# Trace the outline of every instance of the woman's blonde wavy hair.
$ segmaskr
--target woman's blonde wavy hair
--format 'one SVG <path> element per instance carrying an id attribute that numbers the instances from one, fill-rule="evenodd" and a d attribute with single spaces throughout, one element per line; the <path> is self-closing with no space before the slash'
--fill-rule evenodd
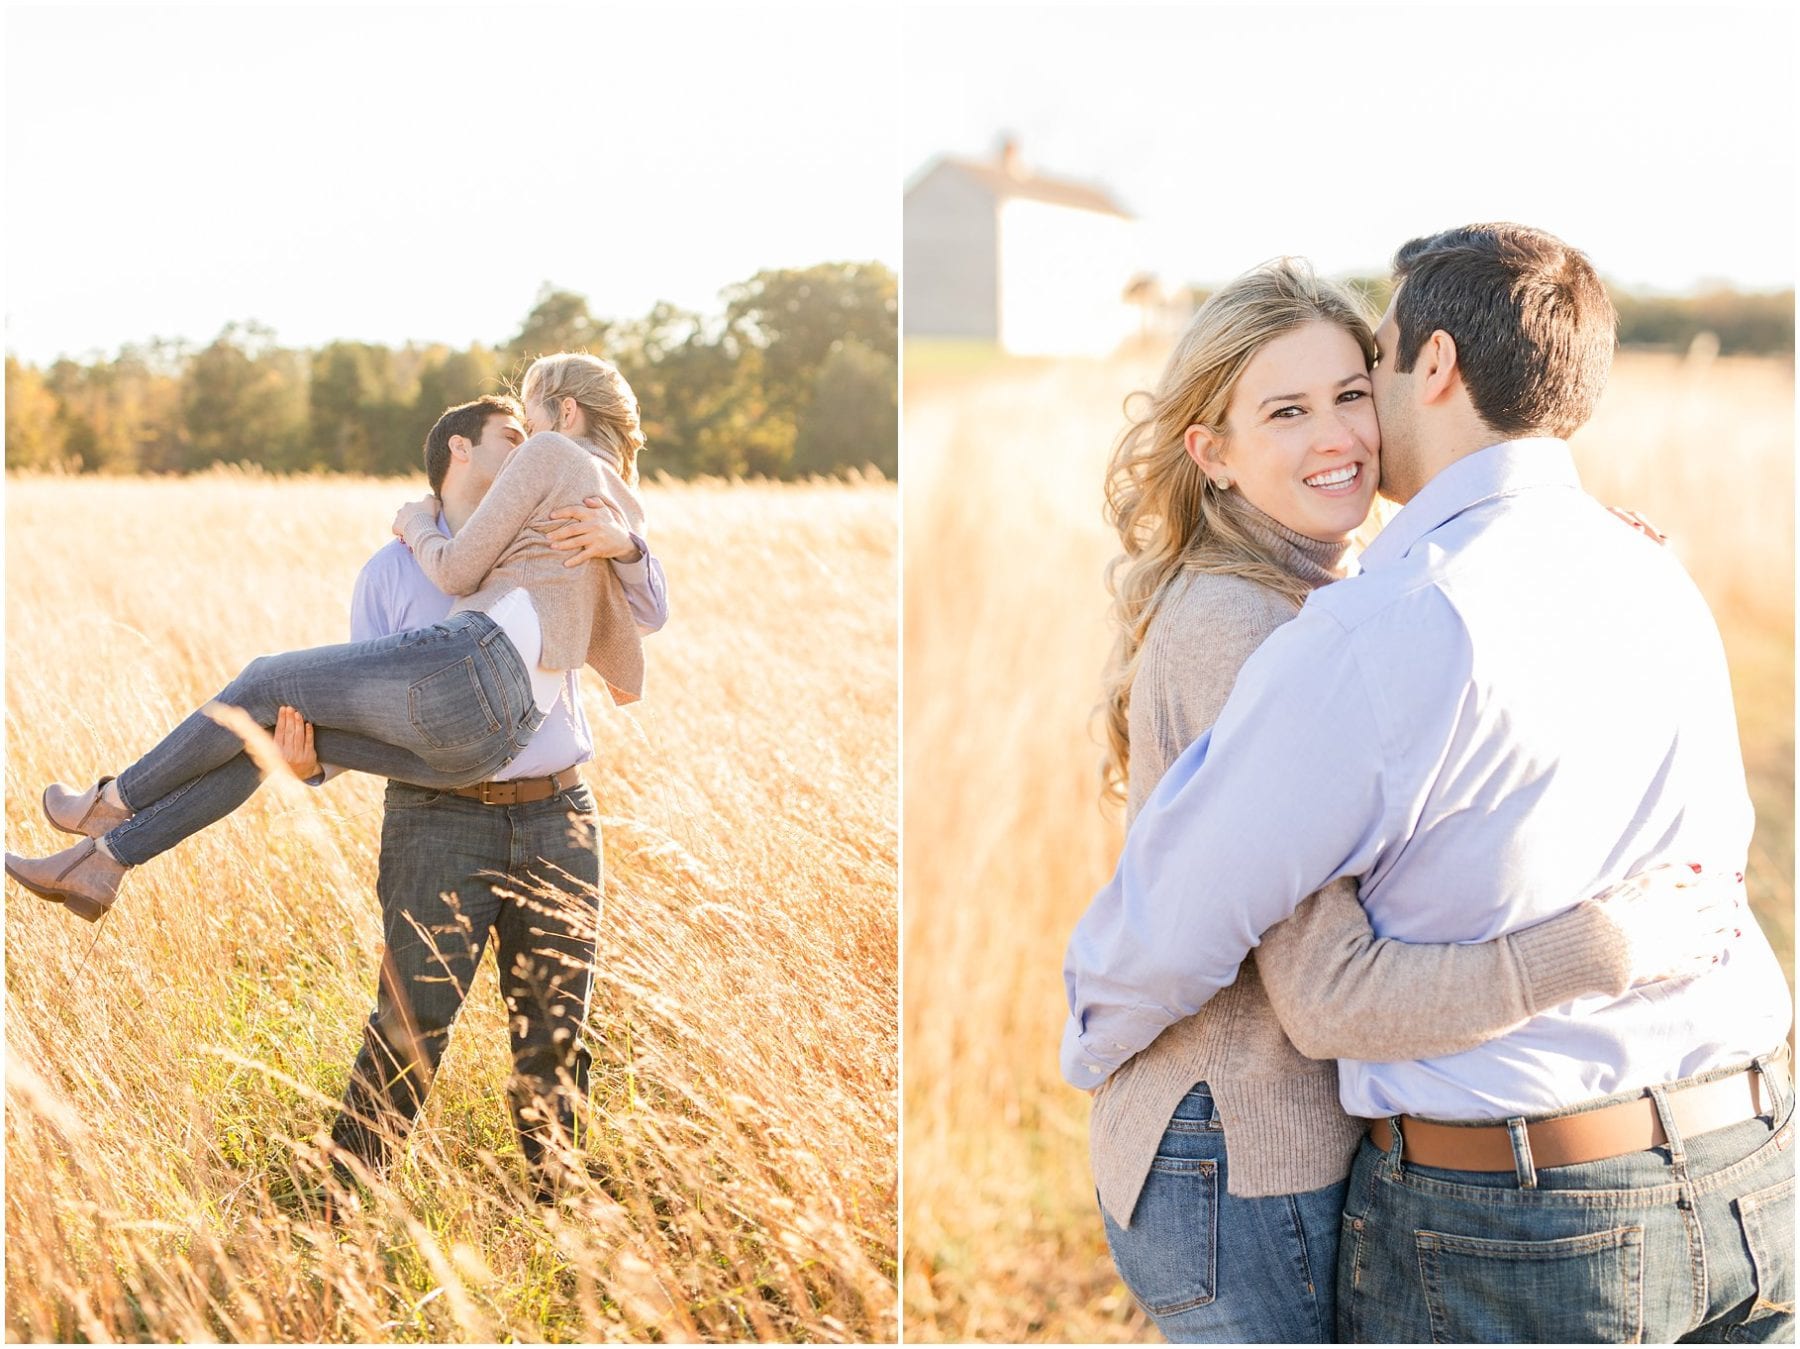
<path id="1" fill-rule="evenodd" d="M 1124 799 L 1129 765 L 1129 699 L 1145 635 L 1171 583 L 1186 571 L 1242 576 L 1302 603 L 1309 587 L 1279 564 L 1240 526 L 1184 446 L 1187 429 L 1198 424 L 1225 438 L 1230 399 L 1247 364 L 1269 342 L 1310 322 L 1337 323 L 1356 340 L 1370 364 L 1375 358 L 1375 340 L 1362 306 L 1346 291 L 1317 277 L 1303 260 L 1281 257 L 1234 279 L 1206 300 L 1181 336 L 1153 392 L 1138 391 L 1126 399 L 1127 426 L 1115 444 L 1107 469 L 1105 517 L 1119 534 L 1124 551 L 1109 564 L 1106 575 L 1114 640 L 1102 677 L 1106 752 L 1102 768 L 1104 795 Z"/>
<path id="2" fill-rule="evenodd" d="M 526 404 L 549 404 L 554 409 L 564 397 L 573 397 L 587 419 L 587 439 L 611 448 L 621 457 L 620 474 L 629 485 L 637 483 L 637 456 L 645 443 L 636 396 L 618 368 L 607 360 L 584 353 L 565 352 L 539 357 L 527 370 L 520 386 L 520 400 Z"/>

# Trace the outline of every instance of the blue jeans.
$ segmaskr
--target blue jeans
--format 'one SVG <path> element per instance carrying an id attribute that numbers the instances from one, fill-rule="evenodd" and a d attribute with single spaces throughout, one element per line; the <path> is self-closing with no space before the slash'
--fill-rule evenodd
<path id="1" fill-rule="evenodd" d="M 215 699 L 242 709 L 261 727 L 273 728 L 280 706 L 290 705 L 315 726 L 315 746 L 319 761 L 435 788 L 464 786 L 490 776 L 523 750 L 544 717 L 534 703 L 529 674 L 509 639 L 487 615 L 467 610 L 432 626 L 373 640 L 256 658 Z M 256 791 L 261 775 L 236 733 L 212 720 L 203 710 L 190 715 L 145 756 L 119 774 L 119 791 L 134 816 L 106 834 L 107 848 L 122 862 L 139 865 L 235 810 Z"/>
<path id="2" fill-rule="evenodd" d="M 1332 1341 L 1335 1253 L 1345 1191 L 1343 1182 L 1302 1194 L 1243 1199 L 1228 1194 L 1226 1139 L 1208 1087 L 1199 1083 L 1177 1105 L 1127 1229 L 1102 1212 L 1115 1267 L 1135 1297 L 1170 1341 L 1200 1343 L 1319 1343 Z"/>
<path id="3" fill-rule="evenodd" d="M 1365 1139 L 1353 1168 L 1338 1267 L 1338 1339 L 1350 1343 L 1625 1342 L 1784 1342 L 1793 1340 L 1793 1217 L 1792 1090 L 1784 1070 L 1771 1064 L 1769 1114 L 1682 1140 L 1664 1110 L 1670 1145 L 1592 1163 L 1505 1173 L 1448 1171 L 1401 1162 L 1397 1145 L 1385 1154 Z"/>
<path id="4" fill-rule="evenodd" d="M 601 866 L 599 824 L 593 798 L 585 783 L 538 803 L 498 807 L 397 782 L 388 786 L 377 883 L 386 940 L 375 1001 L 332 1140 L 379 1175 L 414 1125 L 492 931 L 496 938 L 500 991 L 507 1007 L 513 1066 L 508 1100 L 539 1198 L 552 1198 L 560 1171 L 556 1134 L 573 1139 L 580 1102 L 586 1099 L 590 1057 L 582 1038 L 590 992 L 598 922 Z"/>

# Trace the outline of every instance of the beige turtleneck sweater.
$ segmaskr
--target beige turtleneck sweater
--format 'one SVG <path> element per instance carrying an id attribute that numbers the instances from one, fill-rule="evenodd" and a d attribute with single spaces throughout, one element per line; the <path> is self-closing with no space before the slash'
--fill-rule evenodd
<path id="1" fill-rule="evenodd" d="M 1303 901 L 1293 916 L 1267 931 L 1232 983 L 1193 1017 L 1173 1025 L 1114 1074 L 1096 1095 L 1090 1123 L 1091 1162 L 1101 1203 L 1117 1223 L 1127 1225 L 1174 1107 L 1194 1084 L 1207 1082 L 1230 1144 L 1229 1192 L 1246 1197 L 1309 1192 L 1345 1177 L 1366 1126 L 1339 1107 L 1335 1059 L 1425 1059 L 1467 1050 L 1542 1011 L 1586 993 L 1622 994 L 1631 980 L 1624 937 L 1601 907 L 1585 903 L 1533 928 L 1479 945 L 1414 945 L 1375 938 L 1352 880 L 1341 880 Z M 1130 695 L 1128 818 L 1137 811 L 1174 759 L 1217 720 L 1241 665 L 1271 632 L 1297 612 L 1288 599 L 1244 578 L 1189 572 L 1172 583 L 1148 629 Z M 1347 546 L 1315 541 L 1292 532 L 1232 493 L 1227 499 L 1243 524 L 1279 564 L 1315 587 L 1343 576 Z"/>

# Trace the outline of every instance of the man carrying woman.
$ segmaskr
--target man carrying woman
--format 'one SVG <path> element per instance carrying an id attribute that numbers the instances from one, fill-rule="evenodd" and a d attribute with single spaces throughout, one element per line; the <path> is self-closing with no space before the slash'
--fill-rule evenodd
<path id="1" fill-rule="evenodd" d="M 384 943 L 377 994 L 331 1141 L 370 1175 L 383 1174 L 419 1114 L 491 933 L 495 941 L 501 995 L 506 1005 L 514 1071 L 507 1096 L 528 1168 L 540 1202 L 555 1198 L 587 1085 L 590 1060 L 584 1025 L 592 979 L 602 873 L 600 821 L 579 766 L 595 758 L 594 739 L 571 670 L 566 688 L 523 752 L 487 781 L 442 792 L 390 780 L 385 798 L 377 879 Z M 426 438 L 424 458 L 431 489 L 443 504 L 438 529 L 450 538 L 465 524 L 524 435 L 521 409 L 509 398 L 487 396 L 445 411 Z M 668 615 L 665 578 L 642 537 L 627 531 L 601 497 L 552 515 L 573 520 L 547 535 L 574 565 L 602 558 L 618 579 L 641 633 L 660 630 Z M 356 580 L 351 611 L 352 641 L 369 641 L 443 620 L 454 600 L 430 580 L 409 548 L 396 538 L 371 557 Z M 298 777 L 323 781 L 309 725 L 285 708 L 275 738 Z M 579 362 L 551 383 L 582 402 Z"/>
<path id="2" fill-rule="evenodd" d="M 585 1084 L 586 1050 L 581 1046 L 599 895 L 598 833 L 592 798 L 575 768 L 590 746 L 574 676 L 585 659 L 623 702 L 642 691 L 641 631 L 653 631 L 665 616 L 660 573 L 642 541 L 643 515 L 631 486 L 642 437 L 635 397 L 614 366 L 591 356 L 564 354 L 535 361 L 524 381 L 526 440 L 515 404 L 491 399 L 447 412 L 426 442 L 433 495 L 402 508 L 393 527 L 406 543 L 378 556 L 360 579 L 356 642 L 257 660 L 218 697 L 274 732 L 288 758 L 382 773 L 392 779 L 383 842 L 382 892 L 388 948 L 379 1000 L 336 1132 L 340 1149 L 377 1171 L 416 1115 L 490 928 L 501 932 L 503 994 L 515 1005 L 513 1105 L 540 1194 L 554 1188 L 551 1155 L 558 1135 L 566 1143 Z M 138 763 L 80 793 L 54 784 L 43 797 L 50 823 L 85 840 L 47 859 L 6 857 L 6 872 L 29 890 L 93 921 L 108 912 L 128 871 L 235 808 L 255 790 L 261 775 L 236 736 L 200 709 Z M 605 511 L 603 522 L 562 526 L 582 500 Z M 486 860 L 521 893 L 480 876 Z M 533 771 L 545 754 L 567 759 L 545 775 Z M 554 717 L 555 733 L 540 747 L 536 731 Z M 612 566 L 584 565 L 598 554 L 620 559 Z"/>

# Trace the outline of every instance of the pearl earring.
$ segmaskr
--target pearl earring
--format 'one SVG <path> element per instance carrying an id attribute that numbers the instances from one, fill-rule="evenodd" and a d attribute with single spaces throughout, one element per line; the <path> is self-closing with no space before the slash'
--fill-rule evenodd
<path id="1" fill-rule="evenodd" d="M 1223 491 L 1228 490 L 1231 485 L 1231 479 L 1225 475 L 1221 475 L 1213 481 L 1215 486 L 1218 490 Z"/>

